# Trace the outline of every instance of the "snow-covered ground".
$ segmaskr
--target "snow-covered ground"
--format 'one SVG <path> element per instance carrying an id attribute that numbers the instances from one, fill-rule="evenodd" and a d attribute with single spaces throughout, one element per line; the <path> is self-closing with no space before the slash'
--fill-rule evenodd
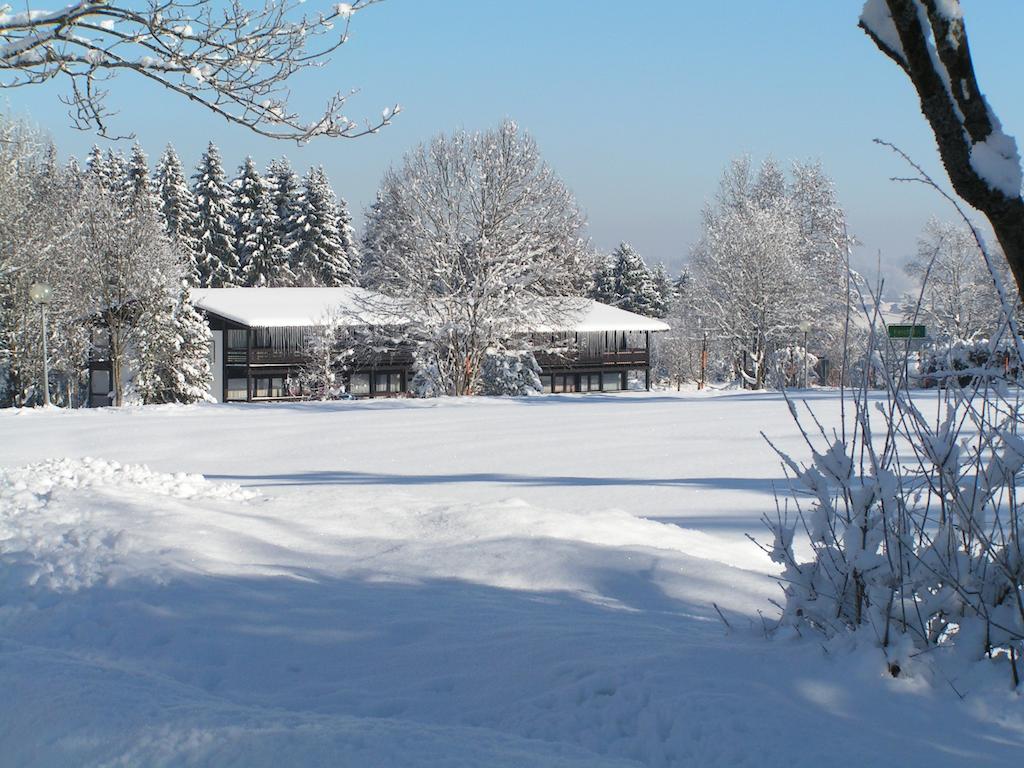
<path id="1" fill-rule="evenodd" d="M 924 668 L 893 681 L 871 648 L 823 650 L 814 640 L 763 639 L 761 612 L 770 617 L 778 592 L 772 564 L 745 537 L 774 506 L 773 485 L 786 493 L 782 470 L 759 430 L 799 457 L 807 454 L 782 398 L 772 394 L 625 393 L 617 395 L 245 406 L 158 407 L 78 412 L 0 411 L 0 758 L 0 765 L 425 766 L 870 766 L 1017 765 L 1024 751 L 1024 706 L 1018 696 L 975 680 L 946 680 Z M 834 393 L 814 393 L 811 403 L 826 423 L 839 417 Z"/>

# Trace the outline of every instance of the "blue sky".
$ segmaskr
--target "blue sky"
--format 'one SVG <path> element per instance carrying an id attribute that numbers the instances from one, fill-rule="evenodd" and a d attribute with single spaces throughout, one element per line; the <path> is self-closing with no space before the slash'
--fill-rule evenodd
<path id="1" fill-rule="evenodd" d="M 548 162 L 557 169 L 587 213 L 594 245 L 609 251 L 620 240 L 630 240 L 648 260 L 679 268 L 699 234 L 700 211 L 729 160 L 743 153 L 780 160 L 820 159 L 835 180 L 853 231 L 863 243 L 856 256 L 860 269 L 873 273 L 878 250 L 889 265 L 889 288 L 900 287 L 899 265 L 912 250 L 921 226 L 930 214 L 949 215 L 941 200 L 925 189 L 888 181 L 905 170 L 893 156 L 870 142 L 876 136 L 895 142 L 944 180 L 934 144 L 908 80 L 855 26 L 862 0 L 734 0 L 728 3 L 681 0 L 521 0 L 511 3 L 488 0 L 388 0 L 357 15 L 351 40 L 325 69 L 305 74 L 294 86 L 295 102 L 312 112 L 333 90 L 359 87 L 347 114 L 373 116 L 390 103 L 401 102 L 404 114 L 380 135 L 352 141 L 322 139 L 302 148 L 252 135 L 131 76 L 121 75 L 111 83 L 111 105 L 120 110 L 117 128 L 133 131 L 152 158 L 171 141 L 191 168 L 209 138 L 219 145 L 231 173 L 248 153 L 261 163 L 285 153 L 299 170 L 323 163 L 337 191 L 348 199 L 358 224 L 384 170 L 412 146 L 440 132 L 491 127 L 510 116 L 535 135 Z M 1019 31 L 1024 28 L 1024 3 L 1019 0 L 963 0 L 981 86 L 1011 134 L 1024 131 Z M 5 93 L 11 112 L 28 115 L 51 132 L 63 152 L 84 155 L 96 137 L 69 129 L 58 84 Z"/>

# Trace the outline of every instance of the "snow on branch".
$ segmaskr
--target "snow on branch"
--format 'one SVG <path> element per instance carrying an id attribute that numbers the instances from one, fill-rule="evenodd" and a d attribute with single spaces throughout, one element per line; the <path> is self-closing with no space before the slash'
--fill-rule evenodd
<path id="1" fill-rule="evenodd" d="M 900 66 L 910 79 L 918 93 L 922 110 L 935 134 L 942 160 L 957 194 L 988 217 L 1003 247 L 1019 287 L 1024 291 L 1024 201 L 1021 194 L 1022 174 L 1020 157 L 1015 139 L 1003 132 L 1001 124 L 982 93 L 975 74 L 962 11 L 958 0 L 866 0 L 859 24 L 880 50 Z"/>
<path id="2" fill-rule="evenodd" d="M 289 107 L 288 81 L 302 70 L 323 67 L 331 54 L 348 40 L 350 22 L 357 12 L 381 0 L 357 0 L 333 5 L 326 11 L 303 15 L 295 12 L 301 0 L 266 0 L 261 7 L 249 8 L 240 0 L 81 0 L 56 11 L 28 8 L 32 0 L 22 0 L 26 8 L 18 13 L 11 5 L 0 5 L 0 87 L 17 87 L 45 82 L 63 76 L 70 80 L 71 92 L 64 99 L 75 127 L 108 135 L 107 91 L 101 85 L 119 71 L 130 70 L 225 118 L 265 136 L 304 142 L 316 136 L 353 138 L 380 130 L 400 111 L 398 106 L 384 110 L 378 119 L 360 124 L 344 115 L 343 108 L 350 93 L 339 92 L 329 99 L 322 114 L 314 120 L 303 119 Z"/>

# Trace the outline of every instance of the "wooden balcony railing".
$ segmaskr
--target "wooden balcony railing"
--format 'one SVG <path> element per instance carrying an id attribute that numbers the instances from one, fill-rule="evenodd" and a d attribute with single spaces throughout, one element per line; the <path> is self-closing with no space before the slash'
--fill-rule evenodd
<path id="1" fill-rule="evenodd" d="M 270 348 L 253 348 L 249 351 L 250 355 L 249 361 L 250 365 L 294 365 L 302 363 L 304 358 L 300 350 L 281 350 Z"/>
<path id="2" fill-rule="evenodd" d="M 560 369 L 576 369 L 586 367 L 612 367 L 647 366 L 649 362 L 649 355 L 647 350 L 634 350 L 606 351 L 594 353 L 580 350 L 568 352 L 564 354 L 537 352 L 535 356 L 539 365 L 543 368 Z"/>

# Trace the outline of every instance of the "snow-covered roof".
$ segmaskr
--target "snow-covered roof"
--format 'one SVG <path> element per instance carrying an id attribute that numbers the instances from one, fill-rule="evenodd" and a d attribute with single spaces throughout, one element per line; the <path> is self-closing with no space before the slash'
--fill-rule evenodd
<path id="1" fill-rule="evenodd" d="M 363 325 L 396 325 L 396 317 L 401 314 L 398 303 L 377 292 L 355 287 L 322 288 L 318 287 L 245 288 L 223 288 L 191 289 L 193 303 L 200 309 L 249 327 L 307 327 L 331 324 L 340 326 Z M 534 332 L 667 331 L 670 327 L 663 322 L 588 299 L 572 298 L 547 299 L 547 306 L 539 308 L 537 322 L 525 330 Z"/>
<path id="2" fill-rule="evenodd" d="M 375 292 L 355 287 L 303 287 L 253 288 L 233 287 L 223 288 L 191 289 L 191 297 L 198 308 L 235 322 L 252 327 L 308 327 L 326 325 L 392 325 L 384 318 L 386 298 Z"/>
<path id="3" fill-rule="evenodd" d="M 659 332 L 671 330 L 665 322 L 588 299 L 571 298 L 553 300 L 551 311 L 530 331 L 539 332 L 589 332 L 612 331 L 644 331 Z"/>

